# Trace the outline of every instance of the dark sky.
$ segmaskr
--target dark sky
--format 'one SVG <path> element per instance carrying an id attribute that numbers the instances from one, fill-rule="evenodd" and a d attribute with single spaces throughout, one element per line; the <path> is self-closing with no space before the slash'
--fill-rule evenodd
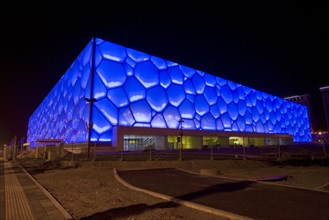
<path id="1" fill-rule="evenodd" d="M 29 118 L 93 36 L 141 51 L 206 72 L 279 97 L 310 94 L 311 98 L 315 129 L 323 129 L 325 125 L 319 87 L 329 86 L 328 21 L 328 3 L 324 5 L 305 5 L 290 3 L 279 4 L 261 3 L 213 3 L 217 1 L 201 1 L 197 4 L 190 1 L 185 5 L 175 2 L 147 3 L 130 3 L 126 0 L 121 4 L 98 4 L 92 0 L 87 6 L 81 6 L 81 2 L 75 5 L 64 5 L 30 6 L 31 10 L 26 10 L 21 4 L 21 12 L 14 8 L 13 13 L 1 14 L 1 63 L 0 68 L 1 78 L 0 145 L 7 143 L 15 136 L 26 137 Z M 44 7 L 40 11 L 37 7 Z"/>

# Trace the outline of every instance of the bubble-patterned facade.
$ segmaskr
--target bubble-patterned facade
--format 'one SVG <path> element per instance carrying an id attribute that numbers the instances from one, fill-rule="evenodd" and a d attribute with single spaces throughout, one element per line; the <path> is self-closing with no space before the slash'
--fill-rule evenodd
<path id="1" fill-rule="evenodd" d="M 117 126 L 123 126 L 179 129 L 179 120 L 184 119 L 184 129 L 236 132 L 249 132 L 275 134 L 292 134 L 294 142 L 311 142 L 310 124 L 306 107 L 302 105 L 286 100 L 192 68 L 119 45 L 96 38 L 89 43 L 69 68 L 30 118 L 28 126 L 28 141 L 33 146 L 37 139 L 62 139 L 67 143 L 87 142 L 88 136 L 89 110 L 89 104 L 85 99 L 95 98 L 92 108 L 92 120 L 91 141 L 112 141 L 112 129 Z M 92 97 L 90 97 L 90 89 L 92 89 Z"/>

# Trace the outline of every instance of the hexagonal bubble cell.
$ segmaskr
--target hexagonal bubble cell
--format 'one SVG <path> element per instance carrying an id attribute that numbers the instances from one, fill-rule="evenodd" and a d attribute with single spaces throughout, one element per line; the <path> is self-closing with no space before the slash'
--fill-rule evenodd
<path id="1" fill-rule="evenodd" d="M 166 69 L 167 67 L 165 60 L 161 58 L 155 56 L 151 56 L 151 60 L 153 64 L 158 68 L 156 69 L 163 70 L 161 69 Z"/>
<path id="2" fill-rule="evenodd" d="M 179 65 L 179 67 L 184 75 L 185 77 L 190 78 L 195 74 L 195 69 L 182 65 Z"/>
<path id="3" fill-rule="evenodd" d="M 205 88 L 205 83 L 203 79 L 199 74 L 195 74 L 194 76 L 193 74 L 192 81 L 192 82 L 194 86 L 195 90 L 197 93 L 198 94 L 202 94 Z"/>
<path id="4" fill-rule="evenodd" d="M 243 117 L 240 115 L 239 115 L 236 121 L 237 123 L 237 125 L 239 129 L 239 131 L 244 132 L 246 127 L 245 121 Z"/>
<path id="5" fill-rule="evenodd" d="M 80 60 L 81 60 L 81 64 L 84 66 L 88 65 L 91 59 L 92 55 L 92 41 L 90 41 L 79 56 Z"/>
<path id="6" fill-rule="evenodd" d="M 123 85 L 127 77 L 126 72 L 122 64 L 117 62 L 107 60 L 103 60 L 98 67 L 97 66 L 96 72 L 104 84 L 107 88 L 111 88 Z"/>
<path id="7" fill-rule="evenodd" d="M 160 86 L 155 86 L 147 91 L 146 99 L 150 105 L 152 109 L 159 112 L 161 111 L 167 106 L 168 102 L 167 96 L 166 92 L 164 88 Z"/>
<path id="8" fill-rule="evenodd" d="M 193 119 L 195 114 L 195 111 L 194 106 L 190 101 L 186 100 L 184 100 L 179 107 L 179 111 L 181 116 L 184 118 L 189 119 Z"/>
<path id="9" fill-rule="evenodd" d="M 164 111 L 163 114 L 164 117 L 168 128 L 178 128 L 179 122 L 178 122 L 181 118 L 181 117 L 178 111 L 175 107 L 169 105 Z"/>
<path id="10" fill-rule="evenodd" d="M 220 115 L 217 105 L 214 105 L 210 107 L 210 112 L 216 120 Z"/>
<path id="11" fill-rule="evenodd" d="M 183 87 L 181 85 L 173 84 L 172 84 L 168 87 L 167 92 L 169 101 L 173 106 L 178 107 L 183 100 L 185 99 L 185 95 Z"/>
<path id="12" fill-rule="evenodd" d="M 204 96 L 202 95 L 197 95 L 195 101 L 195 109 L 197 113 L 201 116 L 209 112 L 209 106 Z"/>
<path id="13" fill-rule="evenodd" d="M 151 57 L 150 55 L 140 51 L 135 50 L 130 48 L 126 48 L 128 56 L 135 62 L 137 63 L 149 60 Z"/>
<path id="14" fill-rule="evenodd" d="M 106 98 L 102 98 L 104 99 L 98 100 L 98 101 L 94 103 L 94 110 L 96 107 L 108 121 L 113 125 L 117 125 L 118 121 L 118 111 L 116 107 Z"/>
<path id="15" fill-rule="evenodd" d="M 223 113 L 225 114 L 221 115 L 221 120 L 223 124 L 225 129 L 227 128 L 231 128 L 231 126 L 233 122 L 228 113 Z"/>
<path id="16" fill-rule="evenodd" d="M 217 97 L 218 99 L 215 88 L 207 86 L 206 87 L 204 91 L 204 95 L 209 105 L 212 105 L 216 103 L 217 101 Z"/>
<path id="17" fill-rule="evenodd" d="M 132 126 L 135 122 L 135 120 L 133 116 L 131 111 L 130 111 L 129 107 L 126 107 L 119 110 L 119 125 L 124 126 Z"/>
<path id="18" fill-rule="evenodd" d="M 101 80 L 98 76 L 99 75 L 95 74 L 94 79 L 93 98 L 98 99 L 102 98 L 106 96 L 107 90 L 105 86 Z"/>
<path id="19" fill-rule="evenodd" d="M 133 77 L 129 77 L 126 82 L 124 86 L 124 89 L 131 103 L 132 102 L 139 100 L 144 99 L 146 94 L 145 89 L 137 79 Z"/>
<path id="20" fill-rule="evenodd" d="M 150 123 L 151 121 L 151 109 L 149 105 L 145 100 L 140 100 L 142 101 L 138 101 L 131 104 L 130 106 L 134 119 L 135 117 L 136 122 L 143 122 Z"/>
<path id="21" fill-rule="evenodd" d="M 147 61 L 147 62 L 140 63 L 136 65 L 135 70 L 135 75 L 136 77 L 145 88 L 149 88 L 151 87 L 159 84 L 159 71 L 151 61 Z"/>
<path id="22" fill-rule="evenodd" d="M 196 129 L 196 127 L 193 119 L 183 119 L 184 122 L 182 124 L 182 129 Z"/>
<path id="23" fill-rule="evenodd" d="M 128 105 L 129 103 L 129 101 L 123 88 L 121 87 L 113 89 L 112 89 L 107 92 L 107 96 L 113 103 L 117 108 L 120 108 Z"/>
<path id="24" fill-rule="evenodd" d="M 258 109 L 259 114 L 263 114 L 264 110 L 264 104 L 262 100 L 257 100 L 256 105 L 257 111 Z"/>
<path id="25" fill-rule="evenodd" d="M 118 62 L 124 62 L 125 59 L 127 55 L 126 52 L 125 47 L 113 43 L 107 42 L 105 42 L 98 46 L 98 47 L 103 57 L 109 60 L 115 61 Z"/>
<path id="26" fill-rule="evenodd" d="M 167 70 L 162 70 L 159 72 L 160 78 L 160 85 L 165 88 L 168 88 L 171 83 L 171 79 L 170 78 Z"/>
<path id="27" fill-rule="evenodd" d="M 155 128 L 166 128 L 167 126 L 164 118 L 162 114 L 161 113 L 157 113 L 159 114 L 156 114 L 153 118 L 151 122 L 151 126 Z"/>
<path id="28" fill-rule="evenodd" d="M 112 125 L 110 123 L 103 115 L 103 114 L 96 109 L 94 109 L 93 114 L 93 130 L 99 134 L 99 135 L 111 130 L 112 129 Z"/>
<path id="29" fill-rule="evenodd" d="M 238 108 L 236 104 L 233 102 L 229 104 L 228 107 L 228 111 L 229 115 L 231 118 L 231 119 L 235 121 L 237 118 L 239 114 Z"/>
<path id="30" fill-rule="evenodd" d="M 196 92 L 192 83 L 190 79 L 188 79 L 184 81 L 184 85 L 185 93 L 195 95 L 196 93 Z"/>
<path id="31" fill-rule="evenodd" d="M 229 86 L 228 85 L 224 85 L 221 89 L 221 96 L 225 102 L 226 104 L 230 104 L 233 100 L 234 96 L 233 97 L 233 92 Z"/>
<path id="32" fill-rule="evenodd" d="M 168 68 L 168 73 L 171 79 L 172 83 L 176 83 L 177 84 L 182 85 L 184 81 L 184 77 L 182 72 L 179 66 L 176 66 Z"/>
<path id="33" fill-rule="evenodd" d="M 203 116 L 202 115 L 201 122 L 201 128 L 204 130 L 216 130 L 216 122 L 214 118 L 211 114 L 212 113 L 208 113 Z"/>
<path id="34" fill-rule="evenodd" d="M 239 100 L 245 100 L 246 94 L 244 89 L 243 86 L 239 86 L 236 90 L 236 92 L 238 96 Z"/>
<path id="35" fill-rule="evenodd" d="M 207 86 L 214 87 L 216 86 L 216 77 L 212 75 L 208 74 L 205 74 L 204 77 L 205 82 Z"/>
<path id="36" fill-rule="evenodd" d="M 223 114 L 227 112 L 227 105 L 223 99 L 222 97 L 219 97 L 217 101 L 217 105 L 221 115 L 222 114 Z"/>
<path id="37" fill-rule="evenodd" d="M 244 116 L 247 110 L 247 106 L 245 100 L 239 100 L 237 104 L 238 111 L 241 116 Z"/>

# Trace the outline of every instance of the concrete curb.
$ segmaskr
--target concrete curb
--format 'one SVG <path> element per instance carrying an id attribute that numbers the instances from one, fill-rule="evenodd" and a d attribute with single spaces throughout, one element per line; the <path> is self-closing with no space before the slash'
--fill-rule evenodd
<path id="1" fill-rule="evenodd" d="M 286 185 L 278 183 L 268 182 L 258 180 L 254 179 L 242 179 L 230 177 L 228 177 L 220 175 L 206 175 L 209 176 L 219 178 L 227 179 L 231 180 L 242 181 L 250 181 L 262 184 L 264 184 L 278 186 L 292 188 L 306 190 L 314 191 L 326 193 L 329 193 L 329 191 L 324 190 L 320 189 L 322 187 L 329 184 L 329 183 L 327 183 L 315 188 L 310 188 L 298 186 Z M 175 168 L 177 169 L 185 172 L 204 176 L 202 174 L 179 168 Z"/>
<path id="2" fill-rule="evenodd" d="M 208 213 L 233 220 L 252 220 L 252 218 L 250 218 L 227 212 L 222 210 L 216 209 L 202 205 L 172 197 L 159 193 L 148 190 L 133 186 L 122 179 L 117 173 L 117 169 L 113 167 L 113 172 L 116 179 L 122 184 L 127 187 L 136 191 L 142 192 L 161 199 L 168 201 L 191 208 L 204 212 Z"/>
<path id="3" fill-rule="evenodd" d="M 74 219 L 62 206 L 45 188 L 30 174 L 24 169 L 21 165 L 17 164 L 27 175 L 42 191 L 50 200 L 57 209 L 58 209 L 65 219 L 69 220 L 73 220 Z"/>

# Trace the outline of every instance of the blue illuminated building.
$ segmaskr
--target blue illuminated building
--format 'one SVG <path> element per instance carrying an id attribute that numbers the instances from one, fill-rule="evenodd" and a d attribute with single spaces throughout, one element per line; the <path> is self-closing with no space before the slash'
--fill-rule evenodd
<path id="1" fill-rule="evenodd" d="M 280 144 L 282 140 L 289 138 L 294 142 L 311 142 L 310 124 L 307 108 L 301 105 L 192 68 L 100 39 L 94 38 L 88 44 L 35 111 L 30 118 L 28 126 L 28 142 L 34 147 L 38 139 L 62 139 L 66 143 L 86 143 L 88 139 L 88 125 L 91 118 L 92 125 L 90 136 L 90 141 L 103 142 L 111 142 L 113 147 L 129 149 L 136 145 L 136 140 L 145 145 L 152 139 L 152 143 L 161 146 L 165 149 L 176 148 L 175 141 L 180 131 L 184 131 L 183 143 L 186 148 L 192 148 L 203 144 L 206 138 L 214 137 L 225 138 L 226 142 L 218 139 L 217 143 L 224 143 L 231 144 L 229 137 L 238 137 L 238 142 L 244 145 L 259 144 L 257 145 Z M 96 99 L 93 103 L 87 102 L 88 99 Z M 89 119 L 90 109 L 93 111 Z M 260 141 L 252 138 L 260 138 Z M 180 124 L 180 120 L 185 121 Z"/>

